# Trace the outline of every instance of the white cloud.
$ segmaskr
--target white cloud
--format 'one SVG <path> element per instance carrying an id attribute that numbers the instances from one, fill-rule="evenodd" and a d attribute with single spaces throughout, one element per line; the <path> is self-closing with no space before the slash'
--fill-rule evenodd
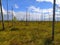
<path id="1" fill-rule="evenodd" d="M 30 10 L 34 12 L 36 12 L 43 13 L 41 12 L 45 13 L 48 12 L 52 12 L 54 10 L 52 8 L 46 9 L 40 9 L 39 7 L 31 6 L 30 5 L 29 10 Z"/>
<path id="2" fill-rule="evenodd" d="M 44 1 L 53 3 L 53 0 L 37 0 L 35 1 L 40 2 Z M 60 5 L 60 0 L 56 0 L 56 4 Z"/>
<path id="3" fill-rule="evenodd" d="M 7 15 L 7 9 L 6 11 L 2 5 L 2 7 L 3 15 Z M 12 11 L 15 17 L 15 12 L 11 10 L 8 10 L 8 13 L 9 15 L 12 14 Z"/>
<path id="4" fill-rule="evenodd" d="M 30 6 L 29 9 L 30 10 L 37 12 L 40 12 L 40 9 L 35 7 L 36 6 Z"/>
<path id="5" fill-rule="evenodd" d="M 15 8 L 19 8 L 20 7 L 16 4 L 15 3 Z"/>
<path id="6" fill-rule="evenodd" d="M 43 20 L 40 18 L 45 15 L 45 17 L 43 17 L 47 20 L 49 20 L 49 18 L 51 18 L 51 20 L 53 15 L 52 14 L 53 9 L 52 8 L 48 9 L 40 9 L 39 7 L 31 6 L 30 5 L 29 9 L 35 12 L 31 13 L 33 12 L 30 12 L 30 20 L 36 20 L 34 21 L 39 20 Z M 22 12 L 18 11 L 20 12 L 15 12 L 13 11 L 14 16 L 18 18 L 16 19 L 22 20 L 26 20 L 26 12 Z M 6 14 L 8 13 L 5 12 L 7 12 L 2 6 L 3 13 Z M 45 14 L 43 15 L 42 12 L 45 13 L 49 12 L 49 14 Z M 12 14 L 12 13 L 11 9 L 8 14 L 11 14 Z M 60 16 L 56 15 L 56 19 L 58 17 L 60 17 Z M 29 19 L 29 12 L 28 14 L 28 21 Z M 59 12 L 56 12 L 56 14 L 59 14 Z M 50 16 L 50 17 L 49 17 L 49 16 Z"/>
<path id="7" fill-rule="evenodd" d="M 34 12 L 35 12 L 35 14 L 32 14 L 36 16 L 34 16 L 36 20 L 37 15 L 36 17 L 37 14 L 39 19 L 40 18 L 41 18 L 41 15 L 46 16 L 43 18 L 48 19 L 50 18 L 52 21 L 53 15 L 53 8 L 45 9 L 40 9 L 39 7 L 31 6 L 30 5 L 29 9 Z M 59 16 L 60 18 L 59 14 L 60 16 L 59 11 L 59 9 L 55 9 L 57 10 L 56 13 L 56 20 Z M 58 11 L 58 12 L 57 13 L 57 11 Z M 38 13 L 36 13 L 36 12 L 37 12 Z M 42 15 L 42 13 L 43 13 L 43 14 Z M 45 13 L 47 14 L 44 14 Z M 40 17 L 39 16 L 40 14 Z"/>
<path id="8" fill-rule="evenodd" d="M 39 2 L 45 1 L 53 3 L 53 0 L 35 0 Z"/>
<path id="9" fill-rule="evenodd" d="M 2 5 L 2 8 L 3 14 L 7 14 L 7 12 L 3 7 Z"/>
<path id="10" fill-rule="evenodd" d="M 14 17 L 16 15 L 14 11 L 9 10 L 8 13 L 8 14 L 12 15 L 13 12 Z"/>
<path id="11" fill-rule="evenodd" d="M 31 13 L 28 12 L 27 16 L 27 20 L 36 20 L 37 18 L 37 20 L 41 18 L 41 14 L 40 14 L 33 12 L 34 13 L 30 12 Z M 15 15 L 16 13 L 15 17 L 16 16 L 18 20 L 26 20 L 26 12 L 16 12 Z"/>
<path id="12" fill-rule="evenodd" d="M 56 4 L 60 4 L 60 0 L 56 0 Z"/>

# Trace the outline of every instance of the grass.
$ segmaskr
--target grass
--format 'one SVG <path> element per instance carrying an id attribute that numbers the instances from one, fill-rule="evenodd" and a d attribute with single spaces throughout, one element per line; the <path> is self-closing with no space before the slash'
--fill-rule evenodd
<path id="1" fill-rule="evenodd" d="M 0 31 L 0 40 L 0 45 L 52 45 L 51 41 L 52 31 L 52 22 L 47 22 L 49 21 L 45 22 L 27 22 L 27 24 L 26 26 L 26 22 L 15 22 L 13 25 L 15 26 L 12 26 L 12 21 L 11 23 L 10 21 L 8 26 L 8 22 L 5 21 L 4 23 L 5 25 L 5 31 Z M 60 22 L 55 22 L 55 39 L 54 44 L 56 45 L 60 45 Z M 0 30 L 2 29 L 2 24 L 0 21 Z"/>

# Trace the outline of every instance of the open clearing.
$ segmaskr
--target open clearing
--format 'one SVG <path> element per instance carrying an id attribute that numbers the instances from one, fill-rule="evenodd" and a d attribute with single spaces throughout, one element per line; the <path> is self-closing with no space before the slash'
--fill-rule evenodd
<path id="1" fill-rule="evenodd" d="M 24 22 L 14 22 L 13 26 L 12 27 L 12 22 L 9 22 L 9 25 L 8 22 L 3 23 L 5 24 L 5 30 L 3 31 L 1 30 L 2 28 L 2 23 L 0 22 L 0 45 L 49 45 L 46 43 L 49 43 L 50 44 L 48 41 L 51 40 L 52 32 L 52 22 L 47 22 L 49 21 L 45 22 L 26 22 L 28 23 Z M 55 42 L 54 40 L 55 45 L 60 45 L 60 22 L 55 22 Z M 51 44 L 51 45 L 52 45 L 53 44 Z"/>

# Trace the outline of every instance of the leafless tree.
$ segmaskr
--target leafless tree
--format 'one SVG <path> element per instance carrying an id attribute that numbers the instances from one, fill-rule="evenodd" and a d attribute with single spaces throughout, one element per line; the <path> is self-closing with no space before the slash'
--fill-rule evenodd
<path id="1" fill-rule="evenodd" d="M 13 21 L 14 23 L 13 18 L 13 6 L 12 9 L 12 26 L 14 25 Z"/>
<path id="2" fill-rule="evenodd" d="M 26 8 L 26 27 L 28 24 L 28 19 L 27 21 L 28 15 L 28 10 Z"/>
<path id="3" fill-rule="evenodd" d="M 30 11 L 29 13 L 29 22 L 30 20 Z"/>
<path id="4" fill-rule="evenodd" d="M 7 20 L 9 26 L 9 20 L 8 9 L 8 0 L 7 1 Z"/>
<path id="5" fill-rule="evenodd" d="M 54 4 L 53 5 L 53 16 L 52 27 L 52 41 L 54 41 L 54 36 L 55 24 L 55 12 L 56 0 L 53 0 Z"/>
<path id="6" fill-rule="evenodd" d="M 0 4 L 1 10 L 2 21 L 2 25 L 3 29 L 2 27 L 3 31 L 5 29 L 4 26 L 4 21 L 3 16 L 2 5 L 2 0 L 0 0 Z"/>

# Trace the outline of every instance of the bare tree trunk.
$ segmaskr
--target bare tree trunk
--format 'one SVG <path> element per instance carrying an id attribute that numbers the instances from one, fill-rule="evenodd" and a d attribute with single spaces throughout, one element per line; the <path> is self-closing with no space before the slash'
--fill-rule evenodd
<path id="1" fill-rule="evenodd" d="M 12 9 L 12 26 L 14 26 L 13 19 L 13 6 Z"/>
<path id="2" fill-rule="evenodd" d="M 4 26 L 4 21 L 3 16 L 2 5 L 2 1 L 0 0 L 0 4 L 1 10 L 2 22 L 2 29 L 4 30 L 5 29 Z"/>
<path id="3" fill-rule="evenodd" d="M 53 9 L 53 16 L 52 27 L 52 41 L 54 41 L 54 36 L 55 24 L 55 8 L 56 0 L 54 0 Z"/>
<path id="4" fill-rule="evenodd" d="M 26 27 L 28 24 L 27 19 L 28 15 L 27 17 L 28 13 L 27 15 L 28 11 L 26 9 Z"/>
<path id="5" fill-rule="evenodd" d="M 8 0 L 7 1 L 7 20 L 9 26 L 9 20 L 8 9 Z"/>

